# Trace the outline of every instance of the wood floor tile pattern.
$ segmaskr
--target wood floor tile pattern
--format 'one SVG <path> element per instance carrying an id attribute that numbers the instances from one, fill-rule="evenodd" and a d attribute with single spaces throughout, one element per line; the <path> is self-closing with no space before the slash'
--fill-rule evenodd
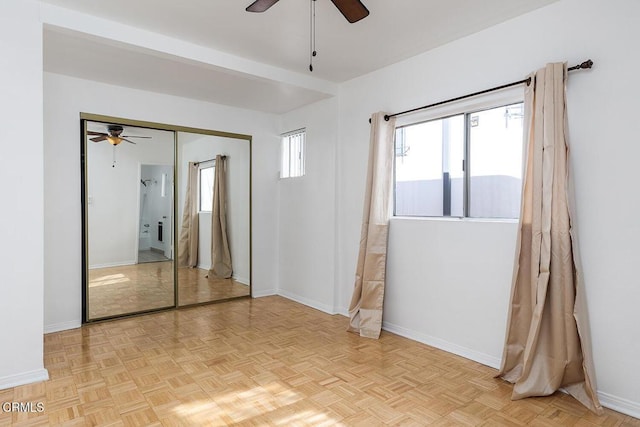
<path id="1" fill-rule="evenodd" d="M 89 315 L 90 319 L 96 319 L 118 315 L 173 306 L 174 302 L 174 286 L 173 261 L 141 263 L 134 265 L 89 269 L 89 291 L 88 295 Z M 243 296 L 248 296 L 250 292 L 249 286 L 241 284 L 232 279 L 210 279 L 206 277 L 208 272 L 201 269 L 179 268 L 178 273 L 178 280 L 179 306 L 222 300 Z"/>
<path id="2" fill-rule="evenodd" d="M 45 335 L 45 365 L 50 375 L 50 381 L 0 391 L 0 401 L 44 402 L 44 413 L 0 413 L 0 425 L 137 426 L 375 426 L 382 425 L 405 426 L 640 426 L 640 420 L 607 410 L 603 416 L 595 416 L 565 394 L 514 401 L 510 400 L 511 386 L 494 377 L 495 370 L 474 362 L 386 332 L 376 341 L 345 332 L 347 321 L 343 316 L 331 316 L 280 297 L 268 297 L 252 300 L 248 299 L 89 325 L 79 329 Z"/>

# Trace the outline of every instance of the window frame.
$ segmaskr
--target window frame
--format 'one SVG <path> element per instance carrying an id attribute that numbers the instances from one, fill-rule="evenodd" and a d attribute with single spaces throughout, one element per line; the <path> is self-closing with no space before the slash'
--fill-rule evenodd
<path id="1" fill-rule="evenodd" d="M 280 135 L 281 140 L 280 149 L 280 179 L 285 179 L 300 178 L 306 175 L 306 128 L 301 128 L 292 131 L 286 132 Z M 293 166 L 292 157 L 293 147 L 291 146 L 295 143 L 291 138 L 298 135 L 301 135 L 299 150 L 294 150 L 298 153 L 299 165 L 297 169 Z M 286 162 L 288 166 L 285 174 L 285 154 L 288 158 Z"/>
<path id="2" fill-rule="evenodd" d="M 396 120 L 394 132 L 393 190 L 393 199 L 392 218 L 428 219 L 445 220 L 449 219 L 460 220 L 472 220 L 510 222 L 518 221 L 520 218 L 488 217 L 482 216 L 476 217 L 469 216 L 470 206 L 470 182 L 471 178 L 470 169 L 471 165 L 470 152 L 470 134 L 471 130 L 470 121 L 472 115 L 484 111 L 520 103 L 524 103 L 524 89 L 517 87 L 513 87 L 480 96 L 451 103 L 414 113 L 409 116 L 399 116 Z M 434 121 L 446 119 L 460 115 L 464 115 L 463 168 L 463 216 L 444 215 L 444 205 L 445 197 L 443 193 L 443 215 L 438 216 L 416 215 L 397 215 L 396 210 L 397 191 L 396 180 L 396 159 L 397 155 L 396 136 L 399 129 Z M 522 149 L 523 153 L 521 166 L 522 174 L 524 180 L 525 145 L 523 128 Z"/>

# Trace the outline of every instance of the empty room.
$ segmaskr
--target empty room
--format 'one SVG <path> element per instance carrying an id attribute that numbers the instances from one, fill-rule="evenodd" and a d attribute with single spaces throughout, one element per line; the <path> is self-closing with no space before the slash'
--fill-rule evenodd
<path id="1" fill-rule="evenodd" d="M 0 263 L 0 426 L 19 425 L 216 425 L 449 425 L 640 426 L 640 288 L 634 265 L 640 258 L 640 231 L 634 210 L 640 206 L 634 175 L 640 150 L 632 107 L 640 97 L 635 75 L 640 66 L 640 3 L 635 0 L 245 0 L 135 0 L 4 0 L 0 5 L 0 117 L 2 204 Z"/>

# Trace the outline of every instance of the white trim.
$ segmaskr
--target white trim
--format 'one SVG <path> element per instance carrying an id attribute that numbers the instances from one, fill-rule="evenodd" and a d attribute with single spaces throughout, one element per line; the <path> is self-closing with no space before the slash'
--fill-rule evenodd
<path id="1" fill-rule="evenodd" d="M 249 286 L 249 279 L 246 279 L 248 278 L 233 275 L 232 278 L 232 279 L 240 284 L 247 286 Z"/>
<path id="2" fill-rule="evenodd" d="M 55 323 L 54 324 L 44 325 L 44 332 L 45 334 L 57 332 L 74 329 L 80 328 L 82 325 L 81 319 L 77 319 L 77 320 Z"/>
<path id="3" fill-rule="evenodd" d="M 117 262 L 111 263 L 107 263 L 91 265 L 89 266 L 89 270 L 93 269 L 114 267 L 125 266 L 126 266 L 139 264 L 134 260 L 131 261 Z"/>
<path id="4" fill-rule="evenodd" d="M 386 322 L 383 322 L 382 329 L 387 331 L 413 340 L 471 360 L 499 370 L 501 363 L 501 359 L 496 357 L 479 352 L 436 337 L 431 336 Z"/>
<path id="5" fill-rule="evenodd" d="M 206 271 L 210 270 L 211 266 L 211 265 L 210 261 L 209 263 L 202 262 L 201 264 L 199 261 L 196 267 L 198 269 Z"/>
<path id="6" fill-rule="evenodd" d="M 303 297 L 287 291 L 279 290 L 278 295 L 288 299 L 299 303 L 318 310 L 328 314 L 333 315 L 338 314 L 334 307 L 316 302 L 305 297 Z"/>
<path id="7" fill-rule="evenodd" d="M 33 383 L 45 381 L 49 379 L 48 371 L 45 368 L 36 370 L 14 375 L 12 375 L 0 378 L 0 390 L 6 389 L 23 385 Z"/>
<path id="8" fill-rule="evenodd" d="M 349 312 L 347 307 L 340 307 L 335 309 L 335 313 L 343 316 L 348 318 L 350 317 Z"/>
<path id="9" fill-rule="evenodd" d="M 627 415 L 636 418 L 640 419 L 640 403 L 632 401 L 622 398 L 606 393 L 598 391 L 597 393 L 600 401 L 603 406 L 610 409 Z"/>
<path id="10" fill-rule="evenodd" d="M 278 295 L 278 293 L 276 289 L 268 289 L 264 290 L 258 291 L 253 291 L 252 294 L 252 298 L 260 298 L 265 297 Z"/>
<path id="11" fill-rule="evenodd" d="M 466 348 L 450 342 L 401 327 L 387 322 L 383 322 L 383 330 L 399 335 L 404 337 L 466 358 L 499 370 L 501 363 L 501 359 L 470 349 Z M 607 408 L 635 418 L 640 418 L 640 403 L 599 391 L 597 392 L 601 405 Z"/>
<path id="12" fill-rule="evenodd" d="M 390 217 L 390 222 L 405 221 L 428 221 L 451 222 L 459 222 L 482 223 L 510 224 L 519 225 L 519 219 L 512 218 L 466 217 L 446 217 L 424 216 L 410 216 L 394 215 Z"/>

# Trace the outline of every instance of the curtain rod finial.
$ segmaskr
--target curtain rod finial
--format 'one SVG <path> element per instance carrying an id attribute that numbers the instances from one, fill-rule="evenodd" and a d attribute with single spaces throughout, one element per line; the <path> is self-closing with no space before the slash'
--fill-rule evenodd
<path id="1" fill-rule="evenodd" d="M 384 116 L 384 120 L 387 121 L 389 121 L 390 117 L 390 116 L 385 114 Z"/>
<path id="2" fill-rule="evenodd" d="M 583 69 L 588 69 L 592 68 L 593 64 L 593 61 L 589 59 L 588 60 L 580 64 L 580 68 Z"/>

